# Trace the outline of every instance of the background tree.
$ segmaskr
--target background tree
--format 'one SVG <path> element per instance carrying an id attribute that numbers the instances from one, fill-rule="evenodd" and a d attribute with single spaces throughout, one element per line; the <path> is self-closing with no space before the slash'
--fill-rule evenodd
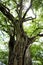
<path id="1" fill-rule="evenodd" d="M 33 18 L 32 16 L 28 17 L 26 17 L 28 12 L 30 9 L 31 8 L 33 12 L 33 9 L 37 10 L 41 8 L 41 12 L 43 8 L 42 9 L 43 1 L 41 0 L 42 1 L 38 0 L 31 0 L 33 1 L 29 0 L 25 1 L 27 0 L 7 0 L 3 1 L 1 0 L 0 3 L 0 12 L 1 10 L 0 15 L 0 29 L 6 32 L 6 34 L 7 32 L 10 37 L 9 44 L 9 56 L 8 65 L 25 65 L 25 63 L 26 59 L 25 61 L 27 49 L 29 45 L 33 43 L 36 39 L 37 36 L 43 36 L 43 34 L 40 34 L 41 30 L 42 28 L 43 30 L 43 26 L 40 27 L 39 23 L 37 21 L 39 20 L 35 19 L 36 17 L 37 16 L 33 13 L 35 12 L 32 13 L 36 16 Z M 23 23 L 27 21 L 28 21 L 31 20 L 31 22 L 35 25 L 35 29 L 33 29 L 32 33 L 31 30 L 29 31 L 31 32 L 29 37 L 28 35 L 27 37 L 27 35 L 24 30 L 23 27 Z M 26 65 L 32 65 L 32 61 L 31 60 L 30 53 L 29 56 L 28 62 L 30 62 Z M 26 4 L 28 1 L 28 7 L 25 6 L 25 2 Z M 15 16 L 11 14 L 13 14 L 14 11 L 16 14 Z M 34 32 L 38 32 L 36 34 L 36 36 Z M 32 25 L 31 28 L 33 27 Z M 42 17 L 41 18 L 43 17 L 41 14 Z"/>

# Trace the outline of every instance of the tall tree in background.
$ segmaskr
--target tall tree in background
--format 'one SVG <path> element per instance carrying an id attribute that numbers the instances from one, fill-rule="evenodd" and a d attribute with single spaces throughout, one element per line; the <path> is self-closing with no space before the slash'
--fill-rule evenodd
<path id="1" fill-rule="evenodd" d="M 29 59 L 28 59 L 28 63 L 26 63 L 26 61 L 27 59 L 26 59 L 26 53 L 28 51 L 27 49 L 31 43 L 32 44 L 35 40 L 37 36 L 43 36 L 43 34 L 39 34 L 39 33 L 36 36 L 33 36 L 33 37 L 28 37 L 24 31 L 23 29 L 23 23 L 30 20 L 32 20 L 36 18 L 36 15 L 35 15 L 35 18 L 29 17 L 26 18 L 27 13 L 30 10 L 30 7 L 32 9 L 33 6 L 34 8 L 38 9 L 38 7 L 40 7 L 40 4 L 42 4 L 42 0 L 40 1 L 39 0 L 32 0 L 32 1 L 31 0 L 6 0 L 6 1 L 0 1 L 0 10 L 2 13 L 0 13 L 0 17 L 4 18 L 4 20 L 1 19 L 1 22 L 0 23 L 1 26 L 0 27 L 1 30 L 5 31 L 6 33 L 8 33 L 9 36 L 10 36 L 10 40 L 9 40 L 9 59 L 8 59 L 8 65 L 32 65 L 31 57 L 30 57 L 30 52 L 28 56 Z M 8 7 L 8 8 L 7 7 L 8 5 L 11 7 L 10 5 L 13 5 L 12 10 L 15 8 L 15 9 L 17 16 L 15 15 L 16 17 L 13 16 L 11 13 L 10 9 L 11 10 L 11 8 Z M 29 3 L 29 5 L 27 5 L 28 6 L 27 9 L 24 11 L 24 9 L 26 8 L 25 6 L 25 4 L 27 2 Z M 35 32 L 37 29 L 39 29 L 38 27 L 34 32 Z M 4 17 L 3 14 L 5 15 Z M 9 3 L 11 3 L 9 4 Z M 39 5 L 37 6 L 37 5 Z M 15 7 L 13 8 L 13 7 Z M 2 13 L 4 13 L 2 14 Z M 5 16 L 7 16 L 5 17 Z M 30 2 L 30 3 L 29 2 Z M 3 17 L 2 16 L 3 16 Z"/>

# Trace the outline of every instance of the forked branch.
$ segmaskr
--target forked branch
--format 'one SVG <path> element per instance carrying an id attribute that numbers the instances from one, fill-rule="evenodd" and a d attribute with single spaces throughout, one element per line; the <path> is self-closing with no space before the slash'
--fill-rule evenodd
<path id="1" fill-rule="evenodd" d="M 0 4 L 0 10 L 8 19 L 12 21 L 13 25 L 14 24 L 16 20 L 10 12 L 10 11 L 6 6 L 1 3 Z"/>
<path id="2" fill-rule="evenodd" d="M 23 16 L 23 20 L 24 19 L 27 13 L 31 7 L 32 6 L 32 2 L 30 2 L 30 5 L 27 9 Z"/>

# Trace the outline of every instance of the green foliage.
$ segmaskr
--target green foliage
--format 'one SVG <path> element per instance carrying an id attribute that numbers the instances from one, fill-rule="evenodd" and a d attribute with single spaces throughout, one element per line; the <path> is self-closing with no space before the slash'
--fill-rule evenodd
<path id="1" fill-rule="evenodd" d="M 32 22 L 28 23 L 29 24 L 31 25 L 29 26 L 30 25 L 26 26 L 28 27 L 24 26 L 24 30 L 27 34 L 28 36 L 32 37 L 33 36 L 37 36 L 37 34 L 39 34 L 43 28 L 43 22 L 41 21 L 38 20 L 40 19 L 37 19 Z"/>
<path id="2" fill-rule="evenodd" d="M 7 65 L 8 63 L 8 38 L 9 38 L 7 34 L 5 32 L 1 31 L 0 32 L 0 62 L 1 62 Z"/>
<path id="3" fill-rule="evenodd" d="M 0 61 L 5 64 L 7 65 L 8 63 L 8 52 L 6 52 L 0 51 Z"/>
<path id="4" fill-rule="evenodd" d="M 0 12 L 0 30 L 2 30 L 8 33 L 9 34 L 10 32 L 11 34 L 14 28 L 13 27 L 13 25 L 11 21 L 10 21 Z M 25 29 L 25 33 L 26 31 L 27 35 L 32 36 L 36 35 L 42 31 L 40 29 L 36 30 L 38 27 L 38 23 L 34 23 L 36 22 L 36 20 L 39 22 L 39 21 L 43 21 L 43 13 L 41 11 L 40 16 L 38 19 L 38 20 L 36 19 L 34 22 L 32 22 L 30 27 L 26 28 Z M 10 9 L 11 14 L 15 15 L 13 16 L 17 18 L 18 18 L 18 16 L 16 10 L 17 6 L 16 2 L 19 3 L 20 3 L 21 0 L 0 0 L 1 4 L 2 3 Z M 35 8 L 38 12 L 38 9 L 43 8 L 42 3 L 43 5 L 43 0 L 33 0 L 32 2 L 33 8 Z M 23 2 L 25 2 L 25 3 L 29 1 L 27 0 L 23 0 Z M 25 5 L 26 4 L 24 4 L 24 5 Z M 24 14 L 24 13 L 23 12 L 23 14 Z M 37 13 L 36 12 L 36 14 L 37 14 Z M 41 15 L 41 13 L 42 13 L 42 14 Z M 28 24 L 29 24 L 29 23 L 28 22 Z M 34 31 L 35 31 L 35 32 L 34 33 Z"/>
<path id="5" fill-rule="evenodd" d="M 39 65 L 43 65 L 43 48 L 42 48 L 40 43 L 39 45 L 33 44 L 30 48 L 31 58 L 32 56 L 33 65 L 37 65 L 35 64 Z"/>
<path id="6" fill-rule="evenodd" d="M 40 8 L 43 8 L 43 0 L 33 0 L 32 5 L 33 3 L 33 7 L 37 10 Z"/>

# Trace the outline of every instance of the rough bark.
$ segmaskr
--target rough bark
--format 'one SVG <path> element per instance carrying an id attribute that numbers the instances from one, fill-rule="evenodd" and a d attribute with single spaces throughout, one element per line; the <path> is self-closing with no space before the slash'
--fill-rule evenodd
<path id="1" fill-rule="evenodd" d="M 11 41 L 13 41 L 13 39 L 11 39 L 9 44 L 12 46 L 8 46 L 10 47 L 9 50 L 9 60 L 8 63 L 9 61 L 8 65 L 32 65 L 31 57 L 30 56 L 30 52 L 29 55 L 28 52 L 30 51 L 27 52 L 28 45 L 26 49 L 26 44 L 24 43 L 27 43 L 25 38 L 25 41 L 23 38 L 19 38 L 19 40 L 17 40 L 15 45 L 13 46 L 10 44 L 13 43 L 11 44 L 15 43 Z M 28 54 L 28 56 L 26 55 Z M 24 55 L 24 53 L 25 53 L 25 54 Z M 29 59 L 28 60 L 28 58 L 29 58 Z M 26 59 L 27 59 L 27 60 L 26 61 Z"/>
<path id="2" fill-rule="evenodd" d="M 27 55 L 24 54 L 27 54 L 28 52 L 26 52 L 28 47 L 30 45 L 30 43 L 32 43 L 32 40 L 26 36 L 23 30 L 22 25 L 19 25 L 19 23 L 17 23 L 18 27 L 16 27 L 16 42 L 14 41 L 14 36 L 10 36 L 10 41 L 9 41 L 9 61 L 8 62 L 9 62 L 8 65 L 32 65 L 32 61 L 31 61 L 30 53 L 28 54 L 28 57 L 27 57 Z M 26 62 L 26 57 L 29 60 Z M 28 58 L 29 58 L 29 59 Z"/>

